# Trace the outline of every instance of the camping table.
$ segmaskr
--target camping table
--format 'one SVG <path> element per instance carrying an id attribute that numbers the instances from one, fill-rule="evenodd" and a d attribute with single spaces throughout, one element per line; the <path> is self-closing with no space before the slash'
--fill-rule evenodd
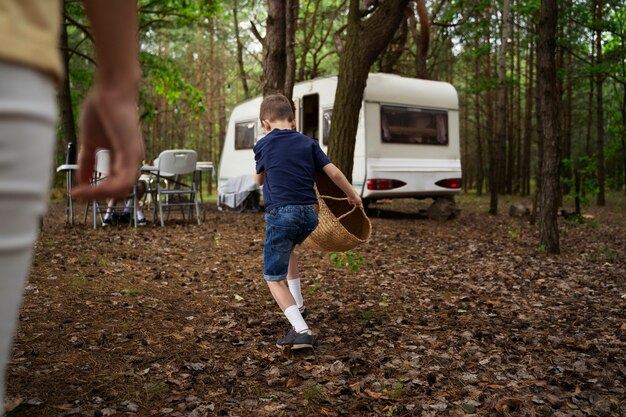
<path id="1" fill-rule="evenodd" d="M 66 222 L 73 226 L 74 222 L 73 203 L 73 199 L 71 193 L 73 186 L 73 179 L 74 173 L 78 168 L 78 164 L 64 164 L 57 167 L 56 172 L 66 172 L 66 206 L 65 210 L 66 214 Z"/>
<path id="2" fill-rule="evenodd" d="M 214 174 L 214 166 L 212 162 L 208 161 L 199 161 L 196 165 L 196 171 L 199 176 L 199 186 L 200 202 L 202 206 L 202 221 L 205 221 L 206 217 L 206 206 L 204 205 L 202 187 L 202 176 L 204 171 L 207 171 L 207 191 L 210 195 L 212 192 L 212 181 Z"/>
<path id="3" fill-rule="evenodd" d="M 74 224 L 74 204 L 71 192 L 73 185 L 74 172 L 78 169 L 78 164 L 64 164 L 57 167 L 56 172 L 65 172 L 66 176 L 66 223 L 73 226 Z M 200 201 L 203 206 L 203 222 L 206 217 L 206 209 L 203 204 L 202 183 L 202 173 L 205 171 L 209 172 L 208 177 L 208 191 L 211 192 L 212 188 L 212 178 L 214 174 L 214 166 L 212 162 L 203 161 L 196 164 L 196 170 L 199 174 L 199 180 L 200 188 L 199 192 L 200 196 Z M 151 174 L 156 176 L 158 172 L 158 167 L 150 165 L 143 165 L 140 170 L 144 173 Z"/>
<path id="4" fill-rule="evenodd" d="M 214 174 L 214 166 L 212 162 L 204 161 L 200 161 L 196 163 L 196 172 L 199 176 L 198 181 L 199 187 L 198 191 L 199 195 L 200 203 L 202 206 L 203 214 L 202 221 L 206 220 L 206 208 L 204 204 L 202 188 L 202 172 L 208 172 L 207 176 L 208 186 L 208 192 L 211 193 L 212 189 L 212 178 Z M 150 174 L 158 177 L 158 167 L 151 165 L 144 165 L 141 169 L 142 173 Z"/>

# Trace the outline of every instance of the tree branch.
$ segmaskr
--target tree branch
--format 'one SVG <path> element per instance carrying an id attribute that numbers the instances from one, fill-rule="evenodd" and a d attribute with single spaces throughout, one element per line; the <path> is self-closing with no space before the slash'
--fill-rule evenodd
<path id="1" fill-rule="evenodd" d="M 265 40 L 260 34 L 254 22 L 252 21 L 250 21 L 251 26 L 251 30 L 256 39 L 260 42 L 263 47 L 265 48 Z"/>
<path id="2" fill-rule="evenodd" d="M 73 26 L 77 27 L 80 31 L 84 33 L 87 38 L 88 38 L 93 42 L 94 40 L 92 35 L 89 29 L 89 27 L 79 22 L 70 16 L 68 14 L 64 13 L 64 18 Z"/>

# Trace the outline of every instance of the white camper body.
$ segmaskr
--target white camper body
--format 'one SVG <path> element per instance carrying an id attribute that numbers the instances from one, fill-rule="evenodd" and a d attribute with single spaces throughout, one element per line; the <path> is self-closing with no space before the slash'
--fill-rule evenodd
<path id="1" fill-rule="evenodd" d="M 360 112 L 356 139 L 352 177 L 353 184 L 365 202 L 386 198 L 432 198 L 452 196 L 460 191 L 461 175 L 458 96 L 454 87 L 447 83 L 408 78 L 390 74 L 370 73 L 368 79 Z M 263 97 L 257 97 L 237 105 L 231 114 L 219 168 L 218 185 L 235 176 L 255 174 L 255 163 L 252 147 L 263 134 L 259 119 L 259 109 Z M 327 153 L 328 136 L 338 77 L 332 76 L 298 83 L 294 86 L 293 99 L 297 109 L 297 130 L 320 141 L 321 148 Z"/>

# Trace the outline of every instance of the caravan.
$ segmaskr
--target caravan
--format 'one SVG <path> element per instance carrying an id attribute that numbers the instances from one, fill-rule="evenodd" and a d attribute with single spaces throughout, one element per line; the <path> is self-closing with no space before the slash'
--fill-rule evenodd
<path id="1" fill-rule="evenodd" d="M 358 122 L 352 175 L 353 187 L 359 191 L 364 203 L 389 198 L 450 198 L 461 191 L 461 175 L 458 96 L 454 87 L 447 83 L 408 78 L 389 74 L 371 73 L 368 78 Z M 258 116 L 262 97 L 257 97 L 237 105 L 231 114 L 219 168 L 218 187 L 230 179 L 242 175 L 253 175 L 255 171 L 253 146 L 263 133 Z M 329 133 L 338 77 L 333 76 L 297 83 L 294 87 L 293 100 L 297 110 L 296 114 L 297 130 L 319 141 L 323 150 L 327 152 Z"/>

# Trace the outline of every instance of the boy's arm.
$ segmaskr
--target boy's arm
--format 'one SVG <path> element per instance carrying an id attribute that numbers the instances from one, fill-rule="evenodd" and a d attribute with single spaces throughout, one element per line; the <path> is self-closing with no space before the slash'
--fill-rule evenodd
<path id="1" fill-rule="evenodd" d="M 345 193 L 348 198 L 348 203 L 352 205 L 362 205 L 361 198 L 348 181 L 342 172 L 333 164 L 329 163 L 323 167 L 323 170 L 336 185 Z"/>
<path id="2" fill-rule="evenodd" d="M 262 186 L 264 183 L 264 172 L 259 173 L 255 174 L 255 183 L 260 186 Z"/>

